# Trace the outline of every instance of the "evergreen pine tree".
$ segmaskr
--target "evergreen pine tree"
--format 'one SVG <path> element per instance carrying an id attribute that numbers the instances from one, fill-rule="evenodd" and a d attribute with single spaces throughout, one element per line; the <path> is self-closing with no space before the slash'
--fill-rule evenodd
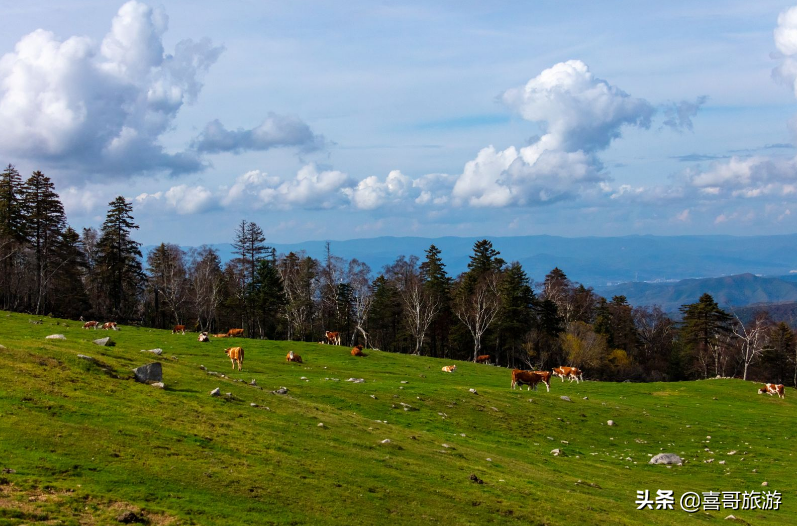
<path id="1" fill-rule="evenodd" d="M 47 293 L 54 270 L 64 263 L 58 252 L 66 226 L 66 218 L 63 207 L 55 190 L 53 182 L 40 171 L 35 171 L 24 184 L 21 192 L 24 221 L 24 231 L 33 252 L 35 281 L 32 298 L 32 308 L 37 315 L 47 309 Z"/>
<path id="2" fill-rule="evenodd" d="M 138 300 L 145 278 L 141 263 L 140 243 L 133 241 L 130 236 L 132 231 L 139 228 L 133 221 L 132 204 L 120 196 L 109 203 L 109 209 L 101 230 L 100 238 L 97 245 L 97 272 L 104 296 L 104 314 L 125 317 L 131 316 L 137 306 Z"/>

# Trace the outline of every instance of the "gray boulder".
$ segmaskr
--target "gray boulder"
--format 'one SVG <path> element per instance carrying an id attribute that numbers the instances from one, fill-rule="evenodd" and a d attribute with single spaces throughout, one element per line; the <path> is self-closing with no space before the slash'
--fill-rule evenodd
<path id="1" fill-rule="evenodd" d="M 280 387 L 279 389 L 272 391 L 273 394 L 282 395 L 284 395 L 288 393 L 288 389 L 285 387 Z"/>
<path id="2" fill-rule="evenodd" d="M 162 375 L 162 365 L 158 362 L 154 362 L 139 367 L 133 370 L 136 381 L 144 383 L 160 382 L 163 380 Z"/>
<path id="3" fill-rule="evenodd" d="M 567 396 L 560 396 L 561 399 L 568 402 L 572 402 L 572 400 Z"/>
<path id="4" fill-rule="evenodd" d="M 163 350 L 159 348 L 155 348 L 157 349 L 143 350 L 139 351 L 142 352 L 147 352 L 152 353 L 159 356 L 163 353 Z"/>
<path id="5" fill-rule="evenodd" d="M 93 343 L 100 346 L 112 346 L 111 338 L 109 337 L 104 337 L 106 338 L 102 338 L 94 340 L 93 339 Z"/>
<path id="6" fill-rule="evenodd" d="M 213 389 L 210 393 L 211 396 L 216 396 L 216 397 L 220 396 L 220 388 L 216 387 L 218 388 Z"/>
<path id="7" fill-rule="evenodd" d="M 46 336 L 45 339 L 54 340 L 66 340 L 66 337 L 62 334 L 54 334 L 52 335 Z"/>
<path id="8" fill-rule="evenodd" d="M 682 458 L 675 454 L 671 453 L 660 453 L 651 458 L 648 464 L 664 464 L 668 465 L 673 464 L 682 464 L 683 462 Z"/>
<path id="9" fill-rule="evenodd" d="M 165 388 L 165 384 L 162 382 L 154 382 L 156 383 L 152 383 L 151 386 L 161 389 L 163 389 Z"/>

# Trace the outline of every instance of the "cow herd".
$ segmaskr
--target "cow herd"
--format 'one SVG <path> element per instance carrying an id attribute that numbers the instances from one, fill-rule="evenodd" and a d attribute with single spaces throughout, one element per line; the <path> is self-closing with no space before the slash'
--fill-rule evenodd
<path id="1" fill-rule="evenodd" d="M 513 369 L 511 373 L 511 381 L 510 385 L 512 389 L 526 385 L 528 390 L 532 389 L 536 390 L 539 383 L 545 384 L 547 391 L 550 392 L 550 380 L 552 376 L 559 376 L 563 381 L 567 377 L 571 383 L 574 379 L 577 383 L 583 380 L 583 371 L 575 367 L 560 366 L 550 371 L 537 371 Z M 231 347 L 225 349 L 225 353 L 231 360 L 233 369 L 242 370 L 244 355 L 243 347 Z M 785 388 L 783 384 L 774 384 L 768 383 L 758 390 L 759 394 L 777 395 L 781 399 L 785 398 Z M 89 329 L 120 330 L 116 322 L 106 322 L 101 324 L 96 321 L 84 322 L 83 329 Z M 341 345 L 341 336 L 339 332 L 325 331 L 325 339 L 319 344 Z M 232 328 L 225 333 L 213 334 L 215 338 L 243 337 L 245 331 L 241 328 Z M 355 357 L 366 357 L 362 345 L 356 345 L 351 350 L 351 355 Z M 286 362 L 303 363 L 301 356 L 290 351 L 286 357 Z M 475 358 L 475 362 L 481 364 L 489 364 L 491 360 L 491 355 L 480 355 Z M 187 328 L 183 325 L 175 325 L 172 330 L 172 334 L 185 334 Z M 198 342 L 210 342 L 209 332 L 199 332 Z M 453 373 L 458 368 L 455 364 L 442 367 L 442 372 Z"/>

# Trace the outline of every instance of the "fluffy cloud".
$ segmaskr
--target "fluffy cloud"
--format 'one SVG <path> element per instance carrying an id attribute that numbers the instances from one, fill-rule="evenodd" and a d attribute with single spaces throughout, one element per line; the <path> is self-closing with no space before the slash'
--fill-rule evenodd
<path id="1" fill-rule="evenodd" d="M 23 37 L 11 51 L 0 59 L 0 150 L 11 156 L 34 159 L 85 176 L 122 177 L 144 172 L 168 172 L 172 174 L 195 172 L 204 168 L 203 154 L 227 151 L 262 150 L 279 146 L 295 146 L 307 151 L 322 147 L 323 138 L 314 134 L 307 125 L 296 117 L 270 114 L 259 127 L 249 130 L 226 130 L 219 121 L 210 122 L 190 148 L 176 153 L 167 152 L 159 142 L 161 136 L 172 127 L 180 109 L 196 100 L 202 88 L 202 78 L 224 50 L 207 39 L 179 41 L 171 54 L 164 50 L 163 38 L 168 26 L 168 18 L 164 12 L 134 0 L 123 4 L 111 24 L 111 30 L 99 44 L 86 37 L 72 37 L 60 42 L 53 33 L 39 29 Z"/>
<path id="2" fill-rule="evenodd" d="M 289 208 L 293 206 L 298 206 L 315 209 L 327 209 L 339 206 L 346 201 L 345 189 L 353 187 L 356 183 L 348 174 L 335 170 L 319 170 L 315 164 L 308 164 L 299 170 L 294 179 L 283 182 L 276 186 L 271 186 L 260 190 L 259 197 L 266 204 L 275 206 L 279 208 Z"/>
<path id="3" fill-rule="evenodd" d="M 252 129 L 245 129 L 227 130 L 218 119 L 207 124 L 203 130 L 193 143 L 193 147 L 198 151 L 209 153 L 229 152 L 238 153 L 245 151 L 262 151 L 277 147 L 297 147 L 304 151 L 318 150 L 324 146 L 325 141 L 322 136 L 314 134 L 308 125 L 297 117 L 269 113 L 264 122 Z"/>
<path id="4" fill-rule="evenodd" d="M 170 188 L 164 192 L 148 193 L 139 194 L 134 200 L 137 205 L 146 208 L 151 206 L 175 212 L 180 215 L 196 214 L 210 210 L 218 206 L 219 201 L 217 195 L 202 186 L 190 186 L 182 184 Z"/>
<path id="5" fill-rule="evenodd" d="M 407 199 L 411 193 L 416 197 L 418 193 L 413 187 L 413 181 L 398 170 L 390 172 L 383 182 L 374 175 L 362 180 L 354 188 L 347 188 L 342 191 L 351 201 L 352 205 L 361 210 L 372 210 L 382 206 L 387 202 L 401 202 Z"/>
<path id="6" fill-rule="evenodd" d="M 540 123 L 545 133 L 533 143 L 519 149 L 512 147 L 497 152 L 492 146 L 482 149 L 474 160 L 468 162 L 453 189 L 454 201 L 475 206 L 529 206 L 549 203 L 572 197 L 608 179 L 595 153 L 608 147 L 612 140 L 620 137 L 622 127 L 626 125 L 649 128 L 656 108 L 643 99 L 636 98 L 592 74 L 582 61 L 571 60 L 546 69 L 524 86 L 506 91 L 502 97 L 503 102 L 527 120 Z"/>
<path id="7" fill-rule="evenodd" d="M 0 148 L 10 154 L 47 160 L 57 165 L 90 173 L 125 174 L 142 171 L 166 169 L 174 173 L 193 171 L 201 167 L 201 161 L 191 152 L 174 154 L 166 152 L 157 140 L 169 127 L 182 106 L 193 101 L 201 89 L 201 77 L 216 60 L 223 49 L 205 39 L 198 42 L 187 40 L 178 43 L 173 54 L 163 53 L 162 38 L 169 21 L 164 13 L 132 0 L 122 6 L 113 21 L 111 30 L 99 46 L 86 37 L 73 37 L 61 42 L 50 32 L 38 30 L 22 38 L 13 51 L 0 58 L 0 120 L 5 124 L 0 131 Z"/>

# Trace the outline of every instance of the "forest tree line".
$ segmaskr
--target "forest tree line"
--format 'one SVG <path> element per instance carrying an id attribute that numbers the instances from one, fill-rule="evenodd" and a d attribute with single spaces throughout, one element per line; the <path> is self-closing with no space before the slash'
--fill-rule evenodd
<path id="1" fill-rule="evenodd" d="M 329 243 L 324 258 L 316 259 L 301 253 L 278 254 L 267 243 L 262 229 L 254 222 L 242 221 L 233 232 L 235 259 L 225 262 L 208 245 L 187 250 L 163 242 L 144 257 L 133 235 L 136 228 L 132 204 L 121 196 L 111 201 L 101 228 L 85 228 L 79 233 L 70 227 L 52 180 L 38 170 L 25 180 L 11 164 L 0 175 L 0 309 L 76 319 L 122 322 L 161 329 L 182 324 L 195 331 L 223 332 L 230 328 L 244 328 L 247 338 L 322 341 L 325 330 L 340 331 L 344 345 L 358 344 L 386 351 L 464 360 L 488 353 L 496 365 L 547 370 L 560 365 L 578 366 L 593 380 L 665 381 L 732 376 L 797 386 L 797 349 L 794 331 L 785 323 L 772 321 L 764 310 L 746 322 L 720 308 L 709 294 L 681 308 L 682 318 L 678 322 L 657 307 L 631 307 L 623 295 L 605 299 L 588 287 L 573 282 L 557 267 L 535 283 L 518 262 L 506 262 L 488 239 L 476 242 L 466 271 L 456 276 L 449 275 L 440 250 L 432 244 L 421 257 L 399 255 L 393 263 L 377 270 L 356 259 L 346 260 L 334 254 Z"/>

